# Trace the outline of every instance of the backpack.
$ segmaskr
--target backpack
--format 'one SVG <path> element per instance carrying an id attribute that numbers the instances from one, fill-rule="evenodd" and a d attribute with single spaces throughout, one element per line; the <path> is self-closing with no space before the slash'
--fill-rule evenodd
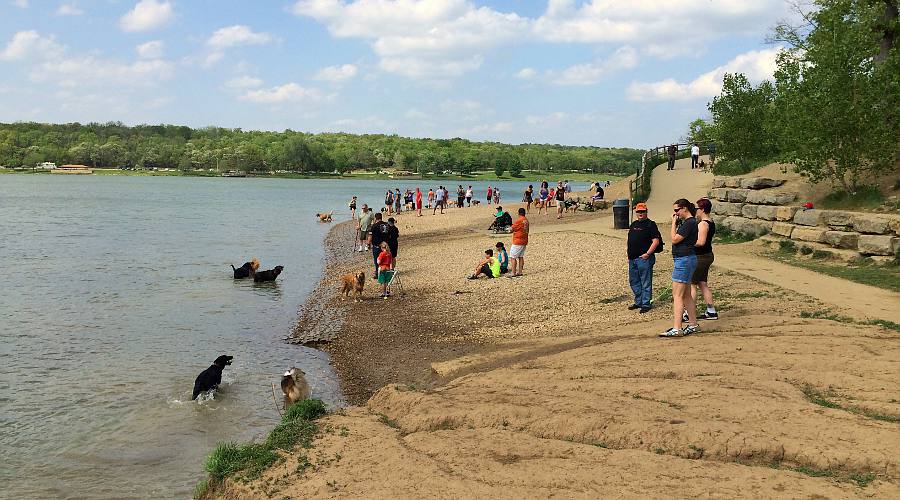
<path id="1" fill-rule="evenodd" d="M 654 254 L 663 252 L 665 247 L 665 244 L 656 224 L 653 222 L 654 227 L 656 230 L 656 234 L 659 235 L 659 240 L 660 240 L 659 244 L 656 249 L 655 248 Z"/>

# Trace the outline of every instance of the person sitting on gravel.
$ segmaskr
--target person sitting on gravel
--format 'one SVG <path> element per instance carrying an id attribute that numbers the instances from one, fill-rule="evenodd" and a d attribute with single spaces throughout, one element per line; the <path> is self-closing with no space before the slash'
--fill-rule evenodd
<path id="1" fill-rule="evenodd" d="M 509 259 L 507 251 L 503 242 L 497 242 L 495 246 L 497 254 L 497 258 L 500 264 L 500 273 L 503 274 L 508 273 Z"/>
<path id="2" fill-rule="evenodd" d="M 512 227 L 512 220 L 511 215 L 507 212 L 503 210 L 502 206 L 497 206 L 497 212 L 495 215 L 495 219 L 489 227 L 488 229 L 497 232 L 508 232 L 511 225 Z"/>
<path id="3" fill-rule="evenodd" d="M 494 258 L 492 249 L 487 249 L 485 252 L 485 256 L 476 267 L 474 273 L 467 278 L 472 280 L 477 279 L 479 275 L 483 274 L 488 278 L 496 278 L 500 276 L 500 264 L 498 259 Z"/>

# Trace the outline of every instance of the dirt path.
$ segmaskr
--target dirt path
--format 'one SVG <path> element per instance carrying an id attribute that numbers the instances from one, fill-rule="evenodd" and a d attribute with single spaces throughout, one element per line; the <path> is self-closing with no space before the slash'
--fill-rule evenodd
<path id="1" fill-rule="evenodd" d="M 683 198 L 693 201 L 705 196 L 710 188 L 714 177 L 711 172 L 702 172 L 698 169 L 691 170 L 690 165 L 690 158 L 676 160 L 674 171 L 667 171 L 665 164 L 659 166 L 654 169 L 651 181 L 651 196 L 647 203 L 650 216 L 659 222 L 671 220 L 672 205 L 675 200 Z M 703 161 L 708 161 L 708 157 L 701 157 Z"/>

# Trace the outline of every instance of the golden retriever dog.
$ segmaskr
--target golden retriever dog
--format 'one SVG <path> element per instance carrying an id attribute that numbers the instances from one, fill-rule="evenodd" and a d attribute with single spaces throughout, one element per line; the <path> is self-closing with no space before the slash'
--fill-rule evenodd
<path id="1" fill-rule="evenodd" d="M 342 301 L 349 297 L 351 291 L 355 292 L 356 295 L 355 300 L 357 301 L 361 300 L 361 296 L 365 285 L 365 273 L 361 271 L 354 274 L 352 273 L 342 276 L 341 283 L 340 293 L 343 294 Z"/>
<path id="2" fill-rule="evenodd" d="M 331 222 L 332 220 L 333 211 L 326 213 L 318 213 L 315 215 L 319 218 L 320 222 Z"/>
<path id="3" fill-rule="evenodd" d="M 309 397 L 310 393 L 309 386 L 305 378 L 305 373 L 298 368 L 293 367 L 282 375 L 281 387 L 284 397 L 284 410 L 293 404 Z"/>

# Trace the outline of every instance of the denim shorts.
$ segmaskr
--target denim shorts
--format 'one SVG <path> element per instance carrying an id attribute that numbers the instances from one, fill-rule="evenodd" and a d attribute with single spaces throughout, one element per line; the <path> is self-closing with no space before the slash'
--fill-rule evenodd
<path id="1" fill-rule="evenodd" d="M 697 264 L 697 258 L 695 254 L 684 256 L 674 256 L 674 265 L 672 273 L 672 281 L 680 283 L 691 283 L 691 279 Z"/>

